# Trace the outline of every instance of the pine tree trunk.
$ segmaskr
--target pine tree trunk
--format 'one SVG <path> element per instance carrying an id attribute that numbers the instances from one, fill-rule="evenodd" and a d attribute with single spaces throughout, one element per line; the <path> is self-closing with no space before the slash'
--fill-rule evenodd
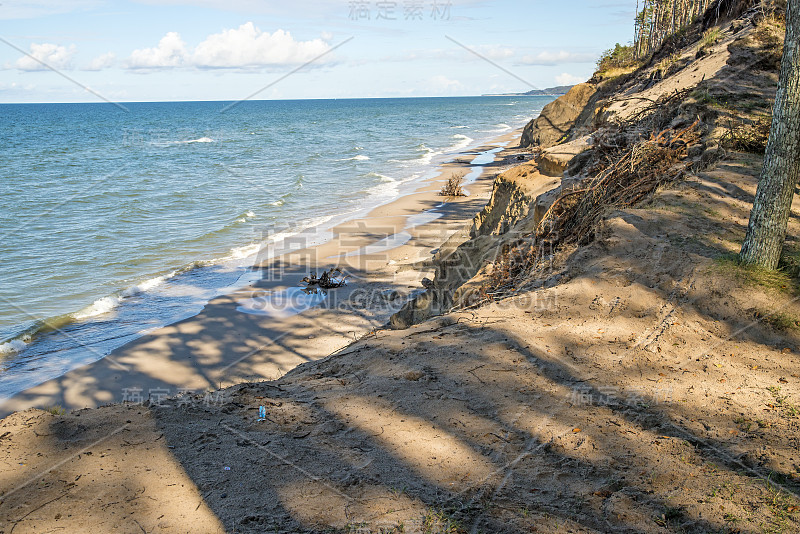
<path id="1" fill-rule="evenodd" d="M 676 0 L 671 0 L 672 15 L 671 26 L 670 35 L 674 35 L 676 30 Z"/>
<path id="2" fill-rule="evenodd" d="M 795 187 L 800 177 L 800 0 L 788 0 L 786 18 L 787 28 L 778 86 L 773 112 L 773 118 L 762 171 L 758 185 L 747 231 L 740 254 L 740 263 L 772 269 L 777 267 L 783 245 Z"/>

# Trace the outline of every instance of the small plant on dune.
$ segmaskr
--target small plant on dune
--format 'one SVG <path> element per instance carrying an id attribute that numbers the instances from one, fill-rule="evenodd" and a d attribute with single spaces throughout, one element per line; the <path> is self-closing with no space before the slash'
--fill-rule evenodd
<path id="1" fill-rule="evenodd" d="M 793 316 L 783 313 L 779 313 L 759 312 L 759 318 L 765 323 L 771 326 L 775 331 L 784 332 L 800 327 L 800 322 Z"/>
<path id="2" fill-rule="evenodd" d="M 709 48 L 714 45 L 718 42 L 720 38 L 722 33 L 720 27 L 714 27 L 708 29 L 703 35 L 700 41 L 700 49 L 705 49 Z"/>
<path id="3" fill-rule="evenodd" d="M 451 175 L 438 194 L 441 196 L 453 197 L 466 196 L 462 186 L 465 173 L 463 172 L 458 172 Z"/>
<path id="4" fill-rule="evenodd" d="M 458 521 L 449 516 L 444 511 L 431 508 L 428 510 L 423 518 L 422 532 L 426 534 L 458 534 L 464 531 Z"/>
<path id="5" fill-rule="evenodd" d="M 45 411 L 54 415 L 62 415 L 66 414 L 66 410 L 60 405 L 56 404 L 57 405 L 50 406 L 45 408 Z"/>
<path id="6" fill-rule="evenodd" d="M 781 410 L 783 415 L 790 418 L 796 418 L 800 413 L 800 409 L 790 400 L 788 395 L 782 395 L 780 386 L 772 386 L 767 388 L 767 389 L 772 395 L 774 399 L 774 406 Z"/>
<path id="7" fill-rule="evenodd" d="M 706 87 L 701 88 L 694 89 L 689 95 L 698 102 L 696 103 L 714 106 L 719 106 L 720 102 L 714 97 Z"/>
<path id="8" fill-rule="evenodd" d="M 662 79 L 667 77 L 675 71 L 680 69 L 680 54 L 676 53 L 662 59 L 656 66 L 653 74 Z"/>

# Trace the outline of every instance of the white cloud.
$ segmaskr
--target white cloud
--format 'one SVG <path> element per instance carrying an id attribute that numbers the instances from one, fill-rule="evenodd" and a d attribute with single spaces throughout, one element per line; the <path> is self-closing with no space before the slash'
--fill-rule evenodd
<path id="1" fill-rule="evenodd" d="M 159 42 L 158 47 L 133 50 L 127 62 L 128 67 L 134 69 L 143 69 L 173 67 L 183 66 L 187 54 L 186 45 L 177 32 L 168 32 Z"/>
<path id="2" fill-rule="evenodd" d="M 594 62 L 596 59 L 596 54 L 576 53 L 568 52 L 563 50 L 558 52 L 552 52 L 546 51 L 533 55 L 527 55 L 521 58 L 520 64 L 528 65 L 553 65 L 565 63 L 577 63 Z"/>
<path id="3" fill-rule="evenodd" d="M 99 71 L 112 66 L 116 58 L 115 54 L 113 52 L 109 52 L 96 57 L 82 70 L 95 71 Z"/>
<path id="4" fill-rule="evenodd" d="M 219 33 L 210 35 L 192 50 L 188 49 L 186 44 L 177 32 L 169 32 L 160 41 L 157 47 L 134 50 L 126 63 L 127 67 L 133 69 L 144 69 L 185 67 L 208 68 L 248 68 L 272 65 L 287 65 L 307 63 L 330 50 L 330 45 L 322 39 L 315 39 L 308 41 L 296 41 L 289 32 L 279 29 L 271 34 L 261 30 L 250 21 L 235 29 L 226 29 Z"/>
<path id="5" fill-rule="evenodd" d="M 35 71 L 48 70 L 42 63 L 44 63 L 55 69 L 68 69 L 72 67 L 72 58 L 76 51 L 74 44 L 66 47 L 50 43 L 32 43 L 30 49 L 29 55 L 23 56 L 10 66 L 23 71 Z"/>
<path id="6" fill-rule="evenodd" d="M 583 78 L 567 73 L 563 73 L 556 76 L 555 79 L 558 85 L 571 85 L 587 81 Z"/>
<path id="7" fill-rule="evenodd" d="M 436 94 L 451 94 L 460 90 L 463 89 L 463 85 L 458 80 L 450 79 L 443 75 L 438 75 L 428 79 L 428 86 L 430 90 Z"/>
<path id="8" fill-rule="evenodd" d="M 469 47 L 483 56 L 493 60 L 500 60 L 507 59 L 515 55 L 515 51 L 511 48 L 497 45 L 479 45 L 480 46 Z M 471 54 L 474 59 L 473 54 Z"/>
<path id="9" fill-rule="evenodd" d="M 211 35 L 196 47 L 191 61 L 196 67 L 225 68 L 239 68 L 272 65 L 301 64 L 312 60 L 329 50 L 330 46 L 320 38 L 309 41 L 296 41 L 290 33 L 280 29 L 271 34 L 260 30 L 250 21 L 235 29 L 227 29 L 220 33 Z"/>

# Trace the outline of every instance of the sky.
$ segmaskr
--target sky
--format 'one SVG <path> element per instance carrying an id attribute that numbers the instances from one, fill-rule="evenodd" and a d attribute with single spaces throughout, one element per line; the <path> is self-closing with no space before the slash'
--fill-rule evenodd
<path id="1" fill-rule="evenodd" d="M 526 91 L 588 80 L 602 50 L 631 41 L 636 0 L 366 0 L 130 0 L 0 0 L 0 103 L 55 102 L 215 100 L 463 96 Z"/>

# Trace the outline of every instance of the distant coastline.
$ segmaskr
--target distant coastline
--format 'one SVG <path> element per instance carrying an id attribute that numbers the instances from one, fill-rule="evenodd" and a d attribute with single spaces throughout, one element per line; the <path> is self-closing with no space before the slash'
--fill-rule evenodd
<path id="1" fill-rule="evenodd" d="M 502 96 L 506 97 L 511 96 L 560 96 L 565 94 L 575 85 L 566 85 L 562 86 L 558 86 L 544 89 L 534 89 L 530 91 L 522 93 L 512 93 L 490 94 L 483 94 L 480 96 Z"/>

